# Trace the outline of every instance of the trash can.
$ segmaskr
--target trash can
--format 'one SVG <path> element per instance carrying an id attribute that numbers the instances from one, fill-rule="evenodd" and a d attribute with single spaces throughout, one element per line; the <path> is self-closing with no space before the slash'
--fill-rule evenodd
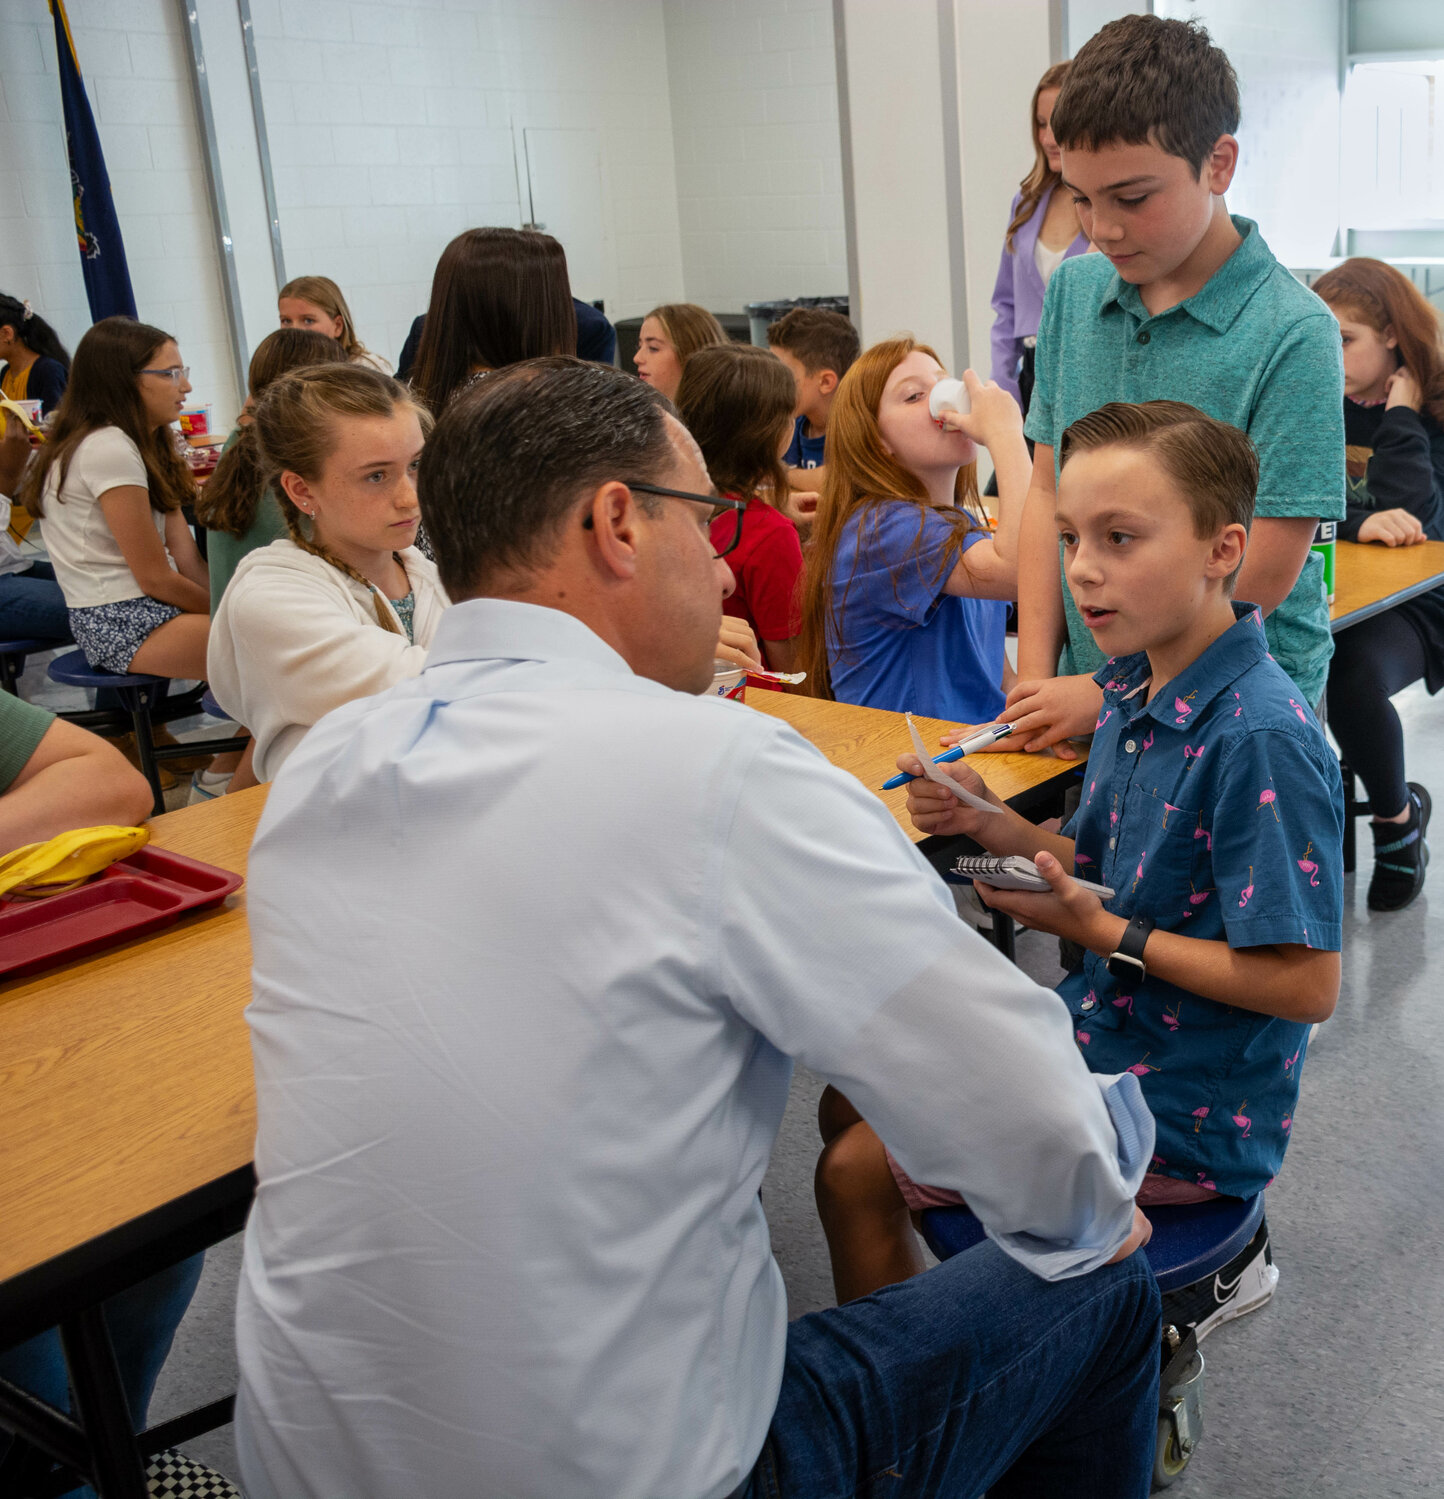
<path id="1" fill-rule="evenodd" d="M 635 373 L 634 357 L 639 346 L 641 328 L 644 318 L 639 316 L 615 320 L 614 325 L 617 336 L 617 363 L 619 368 L 628 373 Z"/>
<path id="2" fill-rule="evenodd" d="M 746 304 L 745 309 L 749 319 L 751 342 L 758 347 L 767 348 L 768 344 L 766 333 L 768 326 L 800 303 L 797 299 L 763 301 Z"/>
<path id="3" fill-rule="evenodd" d="M 816 307 L 838 312 L 845 316 L 850 316 L 848 296 L 813 296 L 765 301 L 747 304 L 745 309 L 749 318 L 751 342 L 759 347 L 768 348 L 767 329 L 769 325 L 796 307 Z"/>
<path id="4" fill-rule="evenodd" d="M 714 313 L 716 317 L 731 341 L 745 343 L 755 341 L 751 336 L 753 322 L 746 314 L 732 313 Z"/>

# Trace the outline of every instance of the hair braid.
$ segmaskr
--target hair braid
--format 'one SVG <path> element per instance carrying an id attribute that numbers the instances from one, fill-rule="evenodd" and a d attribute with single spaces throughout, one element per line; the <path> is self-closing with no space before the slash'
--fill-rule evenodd
<path id="1" fill-rule="evenodd" d="M 277 485 L 277 496 L 292 542 L 302 550 L 322 560 L 338 570 L 370 592 L 378 624 L 389 633 L 402 633 L 381 599 L 379 592 L 362 573 L 330 552 L 321 544 L 307 537 L 302 528 L 301 513 L 281 488 Z"/>

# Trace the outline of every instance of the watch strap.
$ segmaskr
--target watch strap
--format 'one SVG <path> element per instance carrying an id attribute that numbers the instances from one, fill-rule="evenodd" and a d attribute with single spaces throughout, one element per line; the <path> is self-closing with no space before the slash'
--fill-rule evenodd
<path id="1" fill-rule="evenodd" d="M 1120 938 L 1117 946 L 1107 961 L 1108 970 L 1116 978 L 1142 978 L 1146 972 L 1143 954 L 1149 936 L 1157 924 L 1151 917 L 1137 916 L 1130 920 Z"/>

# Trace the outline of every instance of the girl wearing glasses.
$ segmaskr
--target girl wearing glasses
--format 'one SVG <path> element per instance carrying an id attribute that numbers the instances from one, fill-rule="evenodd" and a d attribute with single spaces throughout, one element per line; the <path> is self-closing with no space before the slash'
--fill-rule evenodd
<path id="1" fill-rule="evenodd" d="M 253 411 L 253 430 L 263 481 L 271 484 L 289 535 L 242 558 L 220 602 L 211 634 L 207 675 L 217 699 L 254 733 L 254 773 L 268 782 L 318 719 L 347 701 L 376 693 L 420 672 L 447 601 L 433 563 L 413 545 L 419 522 L 415 475 L 431 415 L 394 379 L 355 364 L 334 364 L 292 371 L 268 385 Z"/>
<path id="2" fill-rule="evenodd" d="M 95 323 L 76 348 L 67 389 L 26 485 L 26 507 L 41 521 L 42 535 L 68 606 L 71 632 L 92 667 L 122 673 L 133 671 L 174 678 L 203 679 L 209 616 L 208 574 L 181 509 L 195 495 L 191 472 L 177 450 L 171 428 L 192 388 L 176 342 L 164 331 L 122 316 Z"/>
<path id="3" fill-rule="evenodd" d="M 701 348 L 688 359 L 677 392 L 677 410 L 702 451 L 712 482 L 722 494 L 747 502 L 745 511 L 725 510 L 712 522 L 711 537 L 715 551 L 724 556 L 736 580 L 735 591 L 723 601 L 725 615 L 746 621 L 760 642 L 767 666 L 776 671 L 793 669 L 794 639 L 798 632 L 796 595 L 804 561 L 795 525 L 774 505 L 790 493 L 782 457 L 791 441 L 796 393 L 792 375 L 771 352 L 748 345 L 730 344 Z"/>
<path id="4" fill-rule="evenodd" d="M 934 420 L 929 409 L 930 390 L 945 373 L 933 350 L 906 336 L 876 344 L 861 355 L 840 383 L 829 418 L 827 472 L 804 583 L 799 660 L 813 690 L 840 701 L 976 724 L 991 721 L 1004 706 L 1005 601 L 1016 596 L 1017 535 L 1031 470 L 1018 405 L 1007 392 L 965 371 L 972 411 Z M 975 477 L 976 443 L 989 448 L 1000 489 L 996 532 L 980 509 Z"/>

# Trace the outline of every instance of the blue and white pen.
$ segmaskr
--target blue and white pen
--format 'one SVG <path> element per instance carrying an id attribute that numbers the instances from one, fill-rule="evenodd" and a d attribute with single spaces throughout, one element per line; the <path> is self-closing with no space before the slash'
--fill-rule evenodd
<path id="1" fill-rule="evenodd" d="M 933 759 L 933 764 L 951 763 L 995 743 L 1013 733 L 1013 724 L 995 724 L 986 727 Z M 882 790 L 898 789 L 917 777 L 901 772 L 883 784 Z"/>

